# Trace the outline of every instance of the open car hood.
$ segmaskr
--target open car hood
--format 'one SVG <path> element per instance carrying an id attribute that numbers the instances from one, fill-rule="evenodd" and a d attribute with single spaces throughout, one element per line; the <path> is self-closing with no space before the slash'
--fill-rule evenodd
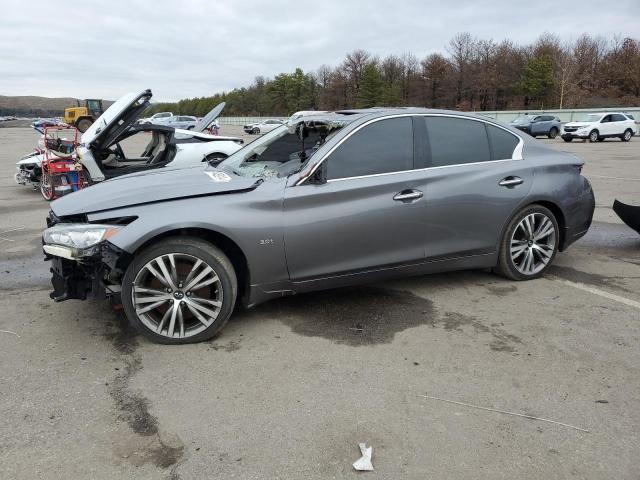
<path id="1" fill-rule="evenodd" d="M 121 97 L 106 110 L 81 136 L 81 143 L 88 147 L 108 144 L 119 135 L 133 125 L 143 112 L 148 108 L 152 93 L 149 89 L 139 93 L 129 93 Z"/>
<path id="2" fill-rule="evenodd" d="M 193 129 L 196 132 L 203 132 L 221 113 L 225 106 L 225 102 L 222 102 L 215 107 L 196 124 Z"/>
<path id="3" fill-rule="evenodd" d="M 51 208 L 58 217 L 82 214 L 191 197 L 205 196 L 247 191 L 256 188 L 259 183 L 256 178 L 231 175 L 208 166 L 199 165 L 192 168 L 173 169 L 167 168 L 127 175 L 100 183 L 65 196 L 51 203 Z"/>

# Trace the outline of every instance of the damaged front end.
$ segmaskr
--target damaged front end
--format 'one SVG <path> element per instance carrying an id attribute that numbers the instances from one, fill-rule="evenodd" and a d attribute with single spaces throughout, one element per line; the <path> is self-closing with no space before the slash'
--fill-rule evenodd
<path id="1" fill-rule="evenodd" d="M 84 300 L 88 298 L 112 298 L 115 303 L 120 303 L 119 296 L 121 281 L 128 254 L 109 242 L 108 238 L 116 234 L 125 225 L 119 224 L 97 224 L 61 221 L 51 212 L 47 221 L 49 227 L 44 231 L 42 240 L 45 259 L 51 261 L 51 268 L 53 291 L 49 296 L 56 302 L 72 299 Z"/>

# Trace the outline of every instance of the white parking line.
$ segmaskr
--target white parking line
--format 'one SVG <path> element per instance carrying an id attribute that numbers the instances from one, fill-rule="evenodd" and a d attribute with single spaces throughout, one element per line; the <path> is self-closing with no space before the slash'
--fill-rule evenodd
<path id="1" fill-rule="evenodd" d="M 628 306 L 634 307 L 640 310 L 640 302 L 633 300 L 614 294 L 595 288 L 579 282 L 574 282 L 556 277 L 549 277 L 553 280 L 575 288 L 621 303 Z"/>
<path id="2" fill-rule="evenodd" d="M 627 178 L 620 177 L 606 176 L 600 175 L 596 175 L 590 174 L 592 175 L 586 175 L 587 177 L 591 177 L 607 179 L 622 180 L 636 181 L 640 181 L 640 179 L 625 177 Z"/>
<path id="3" fill-rule="evenodd" d="M 25 226 L 22 226 L 18 227 L 4 231 L 0 232 L 0 236 L 1 235 L 11 232 L 23 229 L 25 228 Z"/>

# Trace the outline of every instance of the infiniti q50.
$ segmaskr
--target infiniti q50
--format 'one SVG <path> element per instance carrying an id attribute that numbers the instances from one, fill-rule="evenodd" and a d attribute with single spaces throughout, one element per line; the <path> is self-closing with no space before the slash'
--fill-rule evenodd
<path id="1" fill-rule="evenodd" d="M 152 340 L 163 343 L 189 343 L 210 338 L 224 326 L 237 305 L 252 306 L 277 297 L 407 275 L 420 275 L 451 270 L 489 268 L 511 280 L 527 280 L 542 276 L 557 254 L 585 234 L 593 218 L 594 198 L 590 184 L 581 174 L 582 160 L 550 148 L 519 131 L 486 118 L 458 112 L 407 108 L 354 110 L 306 115 L 278 127 L 218 164 L 179 169 L 162 168 L 145 174 L 129 175 L 85 189 L 53 202 L 43 237 L 44 251 L 52 264 L 53 300 L 106 296 L 121 304 L 131 324 Z"/>

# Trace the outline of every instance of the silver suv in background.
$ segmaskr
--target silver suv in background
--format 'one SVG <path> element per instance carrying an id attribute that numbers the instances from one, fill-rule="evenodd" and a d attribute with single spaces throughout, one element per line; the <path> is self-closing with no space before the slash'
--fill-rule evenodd
<path id="1" fill-rule="evenodd" d="M 277 297 L 397 277 L 463 269 L 491 268 L 511 280 L 527 280 L 542 276 L 557 254 L 585 234 L 591 223 L 595 202 L 590 184 L 580 173 L 584 163 L 572 155 L 551 149 L 527 136 L 484 117 L 448 111 L 406 108 L 353 110 L 299 118 L 262 136 L 218 165 L 127 176 L 75 192 L 52 203 L 43 241 L 45 254 L 52 263 L 53 299 L 57 301 L 107 295 L 122 305 L 130 323 L 153 341 L 170 344 L 195 342 L 210 338 L 224 326 L 237 304 L 252 306 Z"/>
<path id="2" fill-rule="evenodd" d="M 560 132 L 562 128 L 561 122 L 559 118 L 552 115 L 530 115 L 526 114 L 518 117 L 511 122 L 511 126 L 532 136 L 535 137 L 542 135 L 552 139 L 556 137 Z"/>

